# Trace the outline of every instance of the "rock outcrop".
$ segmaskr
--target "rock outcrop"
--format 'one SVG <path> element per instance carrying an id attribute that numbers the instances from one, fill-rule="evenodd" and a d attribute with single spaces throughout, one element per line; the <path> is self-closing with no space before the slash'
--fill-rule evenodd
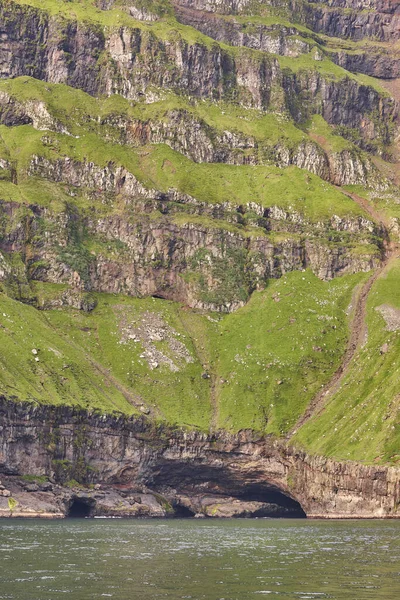
<path id="1" fill-rule="evenodd" d="M 326 3 L 310 2 L 299 3 L 299 9 L 297 9 L 296 2 L 293 3 L 295 14 L 302 15 L 306 24 L 315 31 L 334 37 L 342 37 L 358 40 L 368 37 L 374 38 L 380 41 L 388 41 L 393 42 L 399 39 L 400 23 L 399 5 L 397 1 L 385 0 L 373 0 L 367 3 L 350 0 L 334 0 Z"/>
<path id="2" fill-rule="evenodd" d="M 336 185 L 372 185 L 377 189 L 384 189 L 388 184 L 380 175 L 370 158 L 355 145 L 336 152 L 326 152 L 318 142 L 305 137 L 297 143 L 283 136 L 277 141 L 249 136 L 239 132 L 226 130 L 222 131 L 210 126 L 202 119 L 184 109 L 169 110 L 162 118 L 148 120 L 130 119 L 125 115 L 112 114 L 103 118 L 100 123 L 92 124 L 94 130 L 98 130 L 104 139 L 135 148 L 151 144 L 166 144 L 176 151 L 197 163 L 220 163 L 236 165 L 275 165 L 283 169 L 292 165 L 306 170 Z M 31 124 L 35 129 L 71 135 L 66 126 L 50 113 L 42 100 L 21 102 L 5 92 L 0 92 L 0 122 L 9 127 Z M 48 178 L 52 168 L 42 174 Z M 79 180 L 75 176 L 75 184 Z"/>
<path id="3" fill-rule="evenodd" d="M 23 5 L 3 3 L 0 7 L 0 18 L 3 25 L 0 31 L 0 72 L 3 79 L 27 75 L 53 83 L 65 83 L 94 95 L 105 94 L 119 94 L 130 99 L 161 97 L 153 88 L 182 92 L 198 98 L 218 100 L 234 100 L 244 105 L 262 109 L 287 110 L 295 121 L 304 122 L 313 114 L 322 114 L 328 123 L 359 129 L 365 141 L 378 138 L 387 144 L 390 137 L 390 123 L 396 115 L 396 105 L 390 97 L 383 96 L 375 89 L 343 75 L 340 79 L 322 74 L 311 67 L 298 72 L 282 69 L 273 54 L 248 52 L 233 53 L 216 44 L 191 43 L 182 38 L 165 41 L 146 29 L 121 27 L 101 31 L 90 23 L 52 17 L 47 12 Z"/>
<path id="4" fill-rule="evenodd" d="M 288 213 L 276 207 L 265 209 L 260 206 L 242 207 L 239 212 L 234 207 L 218 205 L 200 206 L 190 197 L 181 197 L 171 191 L 170 198 L 141 198 L 142 209 L 133 220 L 130 216 L 129 203 L 125 213 L 97 215 L 93 212 L 87 216 L 71 209 L 56 215 L 40 207 L 25 208 L 23 216 L 19 204 L 0 203 L 1 213 L 7 217 L 7 229 L 2 230 L 0 249 L 7 253 L 18 253 L 24 260 L 14 267 L 14 274 L 26 284 L 28 279 L 68 284 L 79 290 L 129 294 L 135 296 L 157 296 L 185 303 L 192 307 L 231 312 L 244 304 L 254 289 L 262 289 L 270 278 L 277 278 L 290 271 L 311 268 L 321 279 L 329 279 L 340 274 L 372 269 L 380 263 L 380 250 L 371 245 L 371 253 L 352 253 L 348 251 L 349 234 L 360 244 L 370 244 L 379 231 L 373 223 L 365 218 L 343 219 L 334 216 L 326 223 L 314 224 L 314 234 L 310 224 L 299 215 Z M 104 193 L 123 187 L 128 197 L 141 191 L 141 185 L 125 171 L 108 168 L 100 171 L 92 164 L 79 165 L 68 161 L 52 165 L 54 179 L 62 178 L 70 183 L 87 181 L 88 185 Z M 259 214 L 255 222 L 262 225 L 257 234 L 249 235 L 239 227 L 247 212 Z M 82 236 L 96 241 L 98 249 L 89 253 L 82 244 Z M 181 222 L 180 202 L 182 208 L 191 207 L 195 215 L 184 214 Z M 51 173 L 50 165 L 38 162 L 34 166 L 35 170 L 45 168 Z M 236 229 L 227 228 L 222 219 L 236 223 Z M 138 211 L 137 196 L 134 204 Z M 196 213 L 201 215 L 197 221 Z"/>
<path id="5" fill-rule="evenodd" d="M 7 516 L 29 515 L 34 511 L 40 516 L 67 516 L 74 503 L 79 502 L 87 507 L 87 515 L 176 516 L 301 516 L 329 518 L 366 518 L 399 517 L 400 469 L 385 467 L 370 467 L 351 462 L 341 463 L 326 458 L 310 456 L 248 431 L 233 435 L 222 432 L 212 435 L 153 425 L 145 418 L 131 419 L 87 413 L 67 408 L 40 407 L 27 404 L 13 404 L 2 399 L 0 405 L 1 422 L 0 471 L 15 502 L 10 504 L 7 497 L 0 498 L 0 514 Z M 79 487 L 78 483 L 92 484 L 92 488 Z M 40 483 L 32 487 L 35 476 Z"/>

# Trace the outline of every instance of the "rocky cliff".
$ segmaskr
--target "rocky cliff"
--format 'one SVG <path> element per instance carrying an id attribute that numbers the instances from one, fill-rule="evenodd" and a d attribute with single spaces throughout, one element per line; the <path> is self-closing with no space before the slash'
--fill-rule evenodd
<path id="1" fill-rule="evenodd" d="M 7 485 L 14 491 L 11 497 L 6 489 L 0 501 L 0 514 L 54 516 L 67 514 L 79 502 L 81 511 L 85 505 L 90 515 L 167 516 L 300 516 L 338 518 L 396 517 L 400 496 L 398 468 L 367 467 L 354 463 L 341 463 L 304 454 L 246 430 L 235 436 L 225 433 L 210 435 L 153 425 L 144 418 L 132 419 L 99 415 L 65 409 L 18 406 L 1 401 L 2 437 L 0 463 Z M 74 478 L 92 486 L 78 485 Z M 70 490 L 61 488 L 68 480 Z M 10 510 L 9 497 L 15 500 Z"/>
<path id="2" fill-rule="evenodd" d="M 45 0 L 0 0 L 0 393 L 2 397 L 0 510 L 19 515 L 36 505 L 36 513 L 119 513 L 138 515 L 282 515 L 398 517 L 399 485 L 398 317 L 399 172 L 399 3 L 385 0 L 274 1 L 226 0 L 158 0 L 54 2 Z"/>

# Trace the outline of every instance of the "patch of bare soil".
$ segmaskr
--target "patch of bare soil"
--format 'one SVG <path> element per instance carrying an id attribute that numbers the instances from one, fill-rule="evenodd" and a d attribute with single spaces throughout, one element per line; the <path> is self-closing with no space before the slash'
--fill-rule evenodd
<path id="1" fill-rule="evenodd" d="M 184 343 L 178 338 L 182 335 L 175 330 L 159 315 L 150 311 L 146 311 L 139 316 L 133 317 L 129 310 L 124 305 L 116 305 L 114 309 L 118 316 L 119 320 L 118 326 L 119 330 L 121 344 L 126 344 L 131 341 L 141 344 L 143 351 L 140 356 L 147 362 L 150 369 L 155 369 L 162 365 L 167 366 L 171 371 L 176 372 L 180 370 L 182 366 L 188 363 L 192 363 L 194 359 Z"/>

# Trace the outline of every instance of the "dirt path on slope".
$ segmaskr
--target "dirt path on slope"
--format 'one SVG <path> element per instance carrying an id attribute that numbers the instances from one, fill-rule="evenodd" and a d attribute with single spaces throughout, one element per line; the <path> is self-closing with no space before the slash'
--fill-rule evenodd
<path id="1" fill-rule="evenodd" d="M 389 241 L 386 246 L 384 259 L 381 266 L 377 269 L 361 287 L 357 292 L 354 300 L 355 304 L 350 325 L 350 335 L 344 356 L 340 365 L 329 381 L 324 385 L 311 402 L 306 410 L 286 436 L 287 440 L 291 438 L 310 418 L 322 411 L 326 404 L 327 399 L 333 395 L 339 388 L 344 377 L 347 373 L 350 364 L 358 349 L 365 338 L 366 330 L 366 307 L 369 294 L 372 287 L 375 282 L 390 266 L 393 261 L 400 256 L 400 244 Z M 375 210 L 365 199 L 351 193 L 341 190 L 345 194 L 351 198 L 365 210 L 374 220 L 379 222 L 387 232 L 387 225 L 386 218 Z"/>
<path id="2" fill-rule="evenodd" d="M 374 206 L 370 204 L 370 202 L 364 198 L 354 193 L 345 190 L 339 186 L 335 186 L 338 190 L 358 204 L 367 214 L 369 214 L 374 221 L 379 223 L 382 227 L 388 231 L 390 227 L 390 223 L 386 216 L 376 210 Z"/>

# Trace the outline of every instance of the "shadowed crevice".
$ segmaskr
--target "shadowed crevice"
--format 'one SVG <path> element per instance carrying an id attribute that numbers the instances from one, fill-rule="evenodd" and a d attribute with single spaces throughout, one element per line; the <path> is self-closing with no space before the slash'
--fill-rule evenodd
<path id="1" fill-rule="evenodd" d="M 81 518 L 92 517 L 94 513 L 95 503 L 94 499 L 87 498 L 83 498 L 73 497 L 67 510 L 66 517 L 71 518 Z"/>

